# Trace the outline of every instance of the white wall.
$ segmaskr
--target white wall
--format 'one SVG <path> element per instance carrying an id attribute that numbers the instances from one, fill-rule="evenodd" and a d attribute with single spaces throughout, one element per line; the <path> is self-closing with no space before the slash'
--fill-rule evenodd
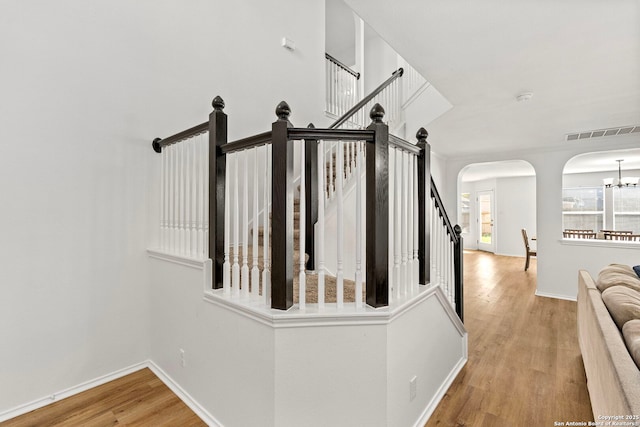
<path id="1" fill-rule="evenodd" d="M 463 234 L 465 248 L 472 249 L 478 249 L 478 206 L 476 200 L 479 191 L 493 190 L 495 202 L 494 225 L 495 253 L 500 255 L 515 256 L 524 256 L 524 245 L 520 229 L 525 228 L 530 236 L 536 236 L 536 182 L 535 177 L 505 177 L 494 179 L 471 182 L 462 182 L 459 193 L 470 192 L 470 213 L 469 232 Z"/>
<path id="2" fill-rule="evenodd" d="M 631 265 L 637 264 L 639 249 L 631 248 L 588 246 L 584 247 L 571 245 L 562 242 L 562 174 L 565 163 L 575 155 L 583 153 L 601 151 L 604 143 L 611 150 L 637 147 L 640 141 L 637 135 L 600 138 L 595 141 L 582 141 L 578 143 L 559 142 L 558 150 L 548 150 L 494 153 L 465 158 L 457 158 L 447 159 L 447 182 L 457 182 L 459 173 L 465 166 L 474 163 L 504 160 L 525 160 L 532 164 L 536 172 L 536 230 L 538 254 L 537 261 L 537 294 L 575 299 L 577 292 L 577 270 L 585 269 L 595 274 L 604 266 L 612 262 L 625 263 Z M 456 208 L 458 191 L 448 191 L 445 197 L 446 209 Z"/>
<path id="3" fill-rule="evenodd" d="M 228 3 L 219 0 L 191 2 L 188 8 L 178 1 L 68 0 L 53 3 L 34 0 L 4 2 L 0 19 L 0 54 L 2 58 L 0 122 L 3 208 L 0 213 L 3 226 L 0 311 L 0 343 L 0 412 L 117 370 L 153 356 L 163 360 L 159 342 L 150 343 L 150 313 L 158 313 L 157 306 L 150 309 L 146 247 L 154 237 L 158 219 L 158 157 L 149 146 L 155 136 L 164 137 L 207 120 L 213 97 L 220 94 L 227 103 L 230 140 L 270 129 L 277 103 L 285 99 L 292 108 L 291 121 L 298 126 L 323 120 L 324 92 L 324 2 L 302 3 L 293 1 Z M 294 53 L 279 46 L 282 36 L 297 42 Z"/>
<path id="4" fill-rule="evenodd" d="M 511 177 L 497 179 L 496 209 L 497 241 L 496 253 L 501 255 L 516 256 L 525 256 L 525 249 L 521 229 L 526 229 L 529 237 L 536 236 L 536 177 Z"/>
<path id="5" fill-rule="evenodd" d="M 0 120 L 1 220 L 0 317 L 0 412 L 144 360 L 148 355 L 148 314 L 146 256 L 147 223 L 149 142 L 155 133 L 148 114 L 160 101 L 154 81 L 154 67 L 158 65 L 156 52 L 148 50 L 155 31 L 151 24 L 144 25 L 151 2 L 5 1 L 0 16 L 0 54 L 2 61 Z"/>
<path id="6" fill-rule="evenodd" d="M 271 321 L 242 314 L 240 309 L 213 303 L 203 298 L 206 275 L 202 268 L 180 265 L 162 260 L 149 259 L 153 289 L 150 293 L 153 361 L 223 426 L 351 426 L 355 425 L 384 426 L 414 425 L 428 409 L 432 410 L 467 358 L 466 334 L 439 288 L 421 294 L 424 298 L 390 318 L 375 318 L 374 310 L 361 310 L 350 318 L 332 315 L 330 307 L 313 322 L 301 321 L 291 312 L 281 320 Z M 414 376 L 418 377 L 416 399 L 409 400 L 409 381 Z M 181 367 L 179 349 L 184 350 L 186 365 Z"/>

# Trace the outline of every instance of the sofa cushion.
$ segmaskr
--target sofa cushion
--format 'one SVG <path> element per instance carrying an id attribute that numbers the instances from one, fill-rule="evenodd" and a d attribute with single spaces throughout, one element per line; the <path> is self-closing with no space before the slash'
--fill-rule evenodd
<path id="1" fill-rule="evenodd" d="M 631 277 L 636 278 L 638 277 L 635 271 L 631 266 L 624 264 L 620 264 L 612 263 L 603 268 L 602 271 L 607 271 L 625 274 L 629 275 Z"/>
<path id="2" fill-rule="evenodd" d="M 611 286 L 602 293 L 602 299 L 618 328 L 621 330 L 625 323 L 634 319 L 640 319 L 640 292 L 634 290 L 624 286 Z"/>
<path id="3" fill-rule="evenodd" d="M 639 369 L 640 367 L 640 319 L 634 319 L 626 322 L 622 329 L 622 331 L 626 345 L 632 358 L 633 358 Z"/>
<path id="4" fill-rule="evenodd" d="M 600 270 L 596 283 L 596 287 L 602 292 L 611 286 L 622 285 L 640 292 L 640 279 L 630 266 L 618 264 L 612 264 Z"/>

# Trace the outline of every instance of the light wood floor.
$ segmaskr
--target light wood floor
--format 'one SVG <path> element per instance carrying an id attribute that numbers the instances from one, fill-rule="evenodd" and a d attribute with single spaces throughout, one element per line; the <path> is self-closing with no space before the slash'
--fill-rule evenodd
<path id="1" fill-rule="evenodd" d="M 182 427 L 199 426 L 207 426 L 177 396 L 148 369 L 144 369 L 137 372 L 60 401 L 0 424 L 4 427 L 80 426 L 84 427 L 121 426 L 178 426 Z"/>
<path id="2" fill-rule="evenodd" d="M 464 261 L 465 278 L 464 289 L 465 325 L 468 331 L 469 358 L 467 363 L 450 388 L 425 427 L 444 426 L 553 426 L 555 421 L 593 421 L 583 365 L 577 339 L 576 318 L 576 302 L 534 296 L 536 284 L 536 259 L 532 258 L 532 265 L 528 271 L 524 272 L 524 258 L 496 256 L 485 252 L 465 252 Z"/>
<path id="3" fill-rule="evenodd" d="M 586 385 L 586 380 L 577 340 L 576 323 L 576 303 L 535 296 L 536 262 L 534 258 L 528 272 L 523 272 L 524 258 L 502 257 L 480 252 L 467 252 L 465 256 L 465 324 L 469 334 L 469 360 L 425 426 L 492 426 L 553 426 L 555 421 L 593 421 Z M 199 426 L 206 425 L 149 370 L 146 369 L 3 423 L 1 427 L 46 426 L 111 426 L 115 425 L 148 426 Z"/>

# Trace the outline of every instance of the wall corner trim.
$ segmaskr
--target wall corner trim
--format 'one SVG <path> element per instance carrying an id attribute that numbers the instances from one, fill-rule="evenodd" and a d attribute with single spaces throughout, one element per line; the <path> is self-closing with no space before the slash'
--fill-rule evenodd
<path id="1" fill-rule="evenodd" d="M 577 297 L 575 296 L 571 296 L 555 294 L 551 293 L 541 292 L 538 290 L 536 290 L 535 295 L 541 297 L 545 297 L 564 300 L 573 301 L 577 301 Z"/>

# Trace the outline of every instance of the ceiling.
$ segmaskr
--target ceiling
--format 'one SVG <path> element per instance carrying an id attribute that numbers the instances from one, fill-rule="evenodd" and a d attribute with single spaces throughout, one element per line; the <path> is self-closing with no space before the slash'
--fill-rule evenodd
<path id="1" fill-rule="evenodd" d="M 640 0 L 576 0 L 542 1 L 514 0 L 509 2 L 494 0 L 395 0 L 391 8 L 386 0 L 344 0 L 402 56 L 418 70 L 452 103 L 454 107 L 429 125 L 430 141 L 434 151 L 446 157 L 467 156 L 479 153 L 552 148 L 566 144 L 565 135 L 576 132 L 640 124 Z M 517 102 L 515 97 L 522 92 L 533 92 L 530 101 Z"/>

